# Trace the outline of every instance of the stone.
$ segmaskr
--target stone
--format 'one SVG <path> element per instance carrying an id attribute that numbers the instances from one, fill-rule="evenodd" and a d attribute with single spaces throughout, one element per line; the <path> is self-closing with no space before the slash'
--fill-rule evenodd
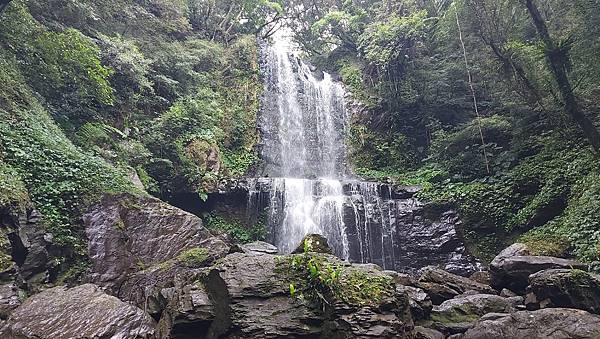
<path id="1" fill-rule="evenodd" d="M 434 329 L 424 327 L 420 326 L 415 326 L 414 333 L 415 331 L 415 339 L 443 339 L 445 338 L 444 334 Z"/>
<path id="2" fill-rule="evenodd" d="M 431 318 L 435 323 L 440 323 L 446 326 L 450 326 L 450 324 L 473 323 L 482 316 L 488 313 L 507 313 L 515 311 L 515 306 L 514 301 L 497 295 L 482 294 L 461 296 L 450 300 L 444 301 L 441 305 L 433 307 Z"/>
<path id="3" fill-rule="evenodd" d="M 48 270 L 53 267 L 50 259 L 51 253 L 52 241 L 41 222 L 42 218 L 41 213 L 30 207 L 23 207 L 23 210 L 13 211 L 0 211 L 0 255 L 2 256 L 0 264 L 1 268 L 0 279 L 5 282 L 11 282 L 16 280 L 25 281 L 32 290 L 35 290 L 37 285 L 47 282 Z"/>
<path id="4" fill-rule="evenodd" d="M 306 249 L 310 252 L 331 254 L 332 252 L 330 247 L 329 247 L 327 239 L 323 236 L 319 234 L 307 234 L 302 240 L 295 250 L 291 253 L 297 253 L 295 254 L 304 253 Z"/>
<path id="5" fill-rule="evenodd" d="M 279 252 L 278 251 L 277 247 L 271 244 L 261 241 L 257 241 L 250 243 L 241 245 L 241 250 L 245 253 L 257 253 L 276 254 Z"/>
<path id="6" fill-rule="evenodd" d="M 408 296 L 411 313 L 414 320 L 426 319 L 429 315 L 433 307 L 431 299 L 427 293 L 422 289 L 410 286 L 398 285 L 397 284 L 396 289 L 398 293 L 404 293 Z"/>
<path id="7" fill-rule="evenodd" d="M 12 284 L 5 284 L 0 286 L 0 319 L 6 320 L 15 308 L 16 309 L 21 304 L 21 300 L 19 294 L 20 290 L 16 285 Z"/>
<path id="8" fill-rule="evenodd" d="M 490 265 L 490 270 L 492 277 L 492 286 L 498 289 L 507 288 L 518 293 L 524 293 L 525 289 L 528 284 L 528 278 L 531 274 L 548 269 L 568 269 L 572 268 L 579 269 L 586 269 L 588 266 L 573 260 L 559 258 L 546 256 L 518 256 L 500 257 L 500 254 Z"/>
<path id="9" fill-rule="evenodd" d="M 160 338 L 183 339 L 195 337 L 201 338 L 205 337 L 215 317 L 215 306 L 206 291 L 204 286 L 200 281 L 182 286 L 177 283 L 175 287 L 161 290 L 163 296 L 169 303 L 160 318 L 157 329 L 157 336 Z"/>
<path id="10" fill-rule="evenodd" d="M 229 254 L 210 269 L 203 281 L 205 289 L 214 305 L 214 317 L 207 333 L 207 337 L 242 338 L 276 338 L 287 337 L 302 338 L 332 337 L 355 338 L 396 338 L 412 331 L 408 297 L 403 293 L 395 293 L 393 280 L 373 265 L 355 265 L 346 263 L 331 255 L 314 253 L 297 255 L 279 256 L 263 253 L 238 253 Z M 319 260 L 323 260 L 340 269 L 339 287 L 342 291 L 360 279 L 375 279 L 379 281 L 386 281 L 383 285 L 386 290 L 382 291 L 380 300 L 368 299 L 364 304 L 353 298 L 351 292 L 327 296 L 327 307 L 325 312 L 309 297 L 292 297 L 290 290 L 290 281 L 300 289 L 305 283 L 296 279 L 305 279 L 295 273 L 291 263 L 294 258 L 304 258 L 305 255 L 310 255 Z M 295 293 L 302 293 L 301 289 Z"/>
<path id="11" fill-rule="evenodd" d="M 283 274 L 277 271 L 276 256 L 267 254 L 232 253 L 224 258 L 215 266 L 211 269 L 204 283 L 212 301 L 218 306 L 215 310 L 215 318 L 208 331 L 209 337 L 218 337 L 223 336 L 245 338 L 267 338 L 316 336 L 321 330 L 321 326 L 324 320 L 323 316 L 303 302 L 297 302 L 290 297 L 289 284 L 283 278 Z"/>
<path id="12" fill-rule="evenodd" d="M 467 291 L 470 290 L 476 291 L 480 293 L 496 294 L 496 291 L 488 285 L 482 284 L 461 276 L 453 274 L 432 266 L 422 269 L 417 285 L 417 286 L 425 290 L 431 297 L 434 304 L 439 304 L 444 301 L 450 299 Z"/>
<path id="13" fill-rule="evenodd" d="M 393 278 L 394 282 L 399 285 L 403 285 L 407 286 L 409 285 L 413 285 L 415 282 L 412 276 L 408 274 L 404 273 L 400 273 L 395 271 L 388 270 L 384 270 L 383 272 Z"/>
<path id="14" fill-rule="evenodd" d="M 156 324 L 154 320 L 141 309 L 123 302 L 115 297 L 105 294 L 98 286 L 91 284 L 85 284 L 69 289 L 62 287 L 57 287 L 46 290 L 31 297 L 15 310 L 11 314 L 0 332 L 0 337 L 4 338 L 41 339 L 92 338 L 96 339 L 107 338 L 153 338 Z"/>
<path id="15" fill-rule="evenodd" d="M 578 338 L 598 338 L 600 334 L 600 316 L 592 314 L 582 310 L 561 308 L 549 308 L 535 311 L 520 311 L 508 314 L 491 313 L 484 316 L 470 329 L 460 338 L 463 339 L 480 339 L 484 338 L 505 339 L 525 339 L 540 338 L 555 339 Z"/>
<path id="16" fill-rule="evenodd" d="M 548 307 L 556 307 L 575 308 L 585 310 L 592 313 L 600 314 L 600 275 L 594 274 L 579 270 L 569 269 L 551 269 L 538 272 L 529 276 L 529 285 L 527 288 L 526 307 L 531 310 Z"/>
<path id="17" fill-rule="evenodd" d="M 487 285 L 491 285 L 491 274 L 487 271 L 476 271 L 468 278 L 476 282 Z"/>
<path id="18" fill-rule="evenodd" d="M 505 297 L 515 297 L 518 295 L 511 290 L 504 288 L 500 291 L 500 296 Z"/>
<path id="19" fill-rule="evenodd" d="M 89 280 L 116 293 L 120 286 L 132 275 L 156 265 L 160 265 L 175 258 L 184 251 L 201 247 L 206 253 L 206 267 L 215 260 L 227 254 L 230 248 L 223 240 L 214 236 L 203 226 L 200 218 L 149 196 L 121 195 L 106 195 L 100 203 L 92 207 L 83 217 L 85 223 L 88 242 L 88 253 L 92 264 Z"/>

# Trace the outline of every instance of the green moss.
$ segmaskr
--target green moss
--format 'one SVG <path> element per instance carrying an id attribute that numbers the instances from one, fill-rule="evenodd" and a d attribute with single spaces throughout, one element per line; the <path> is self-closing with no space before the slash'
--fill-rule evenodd
<path id="1" fill-rule="evenodd" d="M 237 243 L 247 243 L 259 240 L 264 240 L 266 236 L 266 224 L 265 215 L 261 215 L 261 216 L 256 224 L 247 226 L 236 220 L 230 219 L 213 213 L 203 217 L 205 224 L 208 229 L 216 230 L 224 232 L 231 236 Z"/>
<path id="2" fill-rule="evenodd" d="M 11 208 L 16 207 L 21 209 L 29 203 L 29 195 L 25 185 L 20 178 L 16 170 L 5 164 L 0 163 L 0 208 L 5 207 Z"/>
<path id="3" fill-rule="evenodd" d="M 178 255 L 177 259 L 185 265 L 189 267 L 200 267 L 205 264 L 208 257 L 208 253 L 206 249 L 201 247 L 197 247 L 184 251 Z"/>
<path id="4" fill-rule="evenodd" d="M 444 324 L 457 323 L 471 323 L 476 321 L 481 317 L 474 313 L 465 312 L 465 311 L 461 309 L 456 309 L 446 313 L 435 313 L 431 314 L 432 321 L 437 322 Z"/>
<path id="5" fill-rule="evenodd" d="M 540 228 L 527 233 L 520 237 L 518 241 L 526 244 L 533 255 L 540 255 L 560 257 L 564 257 L 568 255 L 570 247 L 571 246 L 569 240 L 561 235 L 544 232 L 544 228 Z"/>
<path id="6" fill-rule="evenodd" d="M 359 270 L 346 269 L 342 273 L 339 286 L 335 292 L 335 295 L 351 305 L 366 306 L 370 305 L 375 306 L 381 303 L 384 298 L 392 297 L 395 290 L 395 286 L 391 277 L 383 275 L 370 275 Z"/>

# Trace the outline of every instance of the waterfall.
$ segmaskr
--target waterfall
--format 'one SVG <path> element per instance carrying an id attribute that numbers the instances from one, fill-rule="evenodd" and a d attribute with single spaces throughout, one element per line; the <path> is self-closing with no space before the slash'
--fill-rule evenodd
<path id="1" fill-rule="evenodd" d="M 265 161 L 263 176 L 271 178 L 270 226 L 273 242 L 283 252 L 292 252 L 306 234 L 317 233 L 325 235 L 336 253 L 347 260 L 349 248 L 343 221 L 342 211 L 345 199 L 340 179 L 345 176 L 345 157 L 344 136 L 346 112 L 344 104 L 344 91 L 341 85 L 333 80 L 330 74 L 324 73 L 319 76 L 295 54 L 285 38 L 278 37 L 277 42 L 263 48 L 264 65 L 263 70 L 266 77 L 266 92 L 263 99 L 263 113 L 261 117 L 262 143 L 262 157 Z"/>
<path id="2" fill-rule="evenodd" d="M 451 213 L 434 220 L 425 217 L 422 204 L 412 197 L 411 192 L 395 190 L 391 185 L 357 180 L 346 167 L 346 152 L 345 143 L 348 115 L 345 105 L 345 94 L 343 86 L 327 73 L 317 71 L 298 56 L 289 40 L 279 35 L 274 44 L 262 44 L 262 67 L 265 83 L 265 91 L 262 100 L 259 128 L 261 132 L 261 153 L 262 165 L 259 178 L 249 179 L 248 212 L 256 217 L 258 210 L 267 209 L 268 241 L 274 243 L 283 254 L 293 251 L 307 233 L 324 234 L 336 256 L 355 262 L 373 262 L 386 269 L 411 270 L 430 264 L 445 263 L 447 269 L 468 271 L 472 266 L 453 227 L 458 219 Z"/>

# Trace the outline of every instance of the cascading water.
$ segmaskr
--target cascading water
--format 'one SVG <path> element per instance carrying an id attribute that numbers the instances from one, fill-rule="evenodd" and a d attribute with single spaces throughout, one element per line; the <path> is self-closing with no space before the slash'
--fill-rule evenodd
<path id="1" fill-rule="evenodd" d="M 434 220 L 427 216 L 422 204 L 411 196 L 413 192 L 394 189 L 391 185 L 356 180 L 349 173 L 345 165 L 346 153 L 344 142 L 348 116 L 344 100 L 344 88 L 328 74 L 316 71 L 300 59 L 287 39 L 279 35 L 275 44 L 264 44 L 262 50 L 262 71 L 265 78 L 265 89 L 260 116 L 262 177 L 250 180 L 248 209 L 254 220 L 258 211 L 267 210 L 269 235 L 267 241 L 274 243 L 283 254 L 293 251 L 306 234 L 317 233 L 325 236 L 336 255 L 354 262 L 373 262 L 385 268 L 409 271 L 430 264 L 445 263 L 447 269 L 463 273 L 473 269 L 473 265 L 457 235 L 454 226 L 459 220 L 451 210 Z"/>
<path id="2" fill-rule="evenodd" d="M 317 78 L 308 65 L 300 60 L 292 51 L 286 40 L 280 38 L 276 43 L 264 48 L 264 73 L 267 77 L 261 124 L 263 146 L 262 155 L 266 161 L 263 176 L 271 178 L 270 226 L 272 239 L 282 252 L 291 252 L 306 234 L 313 233 L 323 234 L 329 239 L 336 253 L 343 258 L 348 258 L 348 244 L 342 216 L 344 197 L 340 180 L 345 174 L 344 126 L 345 122 L 344 92 L 341 85 L 333 81 L 329 74 L 323 73 L 321 78 Z"/>

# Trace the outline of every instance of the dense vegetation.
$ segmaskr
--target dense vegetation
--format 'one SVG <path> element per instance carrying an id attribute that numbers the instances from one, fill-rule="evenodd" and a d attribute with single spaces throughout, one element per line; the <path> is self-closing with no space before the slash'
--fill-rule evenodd
<path id="1" fill-rule="evenodd" d="M 77 261 L 85 255 L 81 214 L 104 193 L 125 192 L 145 194 L 140 188 L 165 199 L 178 192 L 197 192 L 203 196 L 222 176 L 240 176 L 248 171 L 256 159 L 254 146 L 257 142 L 256 117 L 261 90 L 256 33 L 270 24 L 264 20 L 281 12 L 281 7 L 268 1 L 225 2 L 181 1 L 104 1 L 80 2 L 16 0 L 1 4 L 0 14 L 0 213 L 22 211 L 32 205 L 42 213 L 45 227 L 53 236 L 53 243 L 61 249 L 56 265 Z"/>
<path id="2" fill-rule="evenodd" d="M 80 215 L 105 192 L 143 192 L 130 183 L 139 181 L 148 193 L 167 199 L 180 192 L 198 192 L 204 199 L 220 178 L 242 176 L 250 172 L 257 159 L 258 135 L 255 126 L 261 92 L 257 37 L 269 37 L 285 18 L 306 55 L 315 64 L 339 75 L 361 109 L 353 113 L 348 140 L 355 172 L 365 177 L 425 186 L 421 197 L 434 203 L 456 205 L 465 219 L 463 232 L 474 253 L 487 259 L 508 242 L 520 239 L 529 243 L 539 254 L 569 255 L 600 264 L 600 173 L 595 135 L 600 117 L 600 3 L 596 0 L 555 1 L 418 0 L 285 0 L 204 1 L 198 0 L 98 1 L 14 0 L 0 6 L 0 210 L 22 209 L 32 204 L 43 214 L 46 227 L 54 235 L 56 243 L 68 249 L 58 263 L 83 255 Z M 242 241 L 262 236 L 264 229 L 249 230 L 217 218 L 211 224 Z"/>
<path id="3" fill-rule="evenodd" d="M 357 174 L 378 179 L 390 177 L 398 183 L 425 185 L 421 196 L 436 203 L 455 204 L 466 219 L 464 234 L 476 254 L 488 259 L 502 246 L 520 236 L 541 254 L 574 255 L 589 262 L 600 261 L 600 205 L 598 190 L 597 126 L 600 118 L 598 102 L 600 76 L 598 64 L 600 5 L 597 1 L 499 1 L 477 0 L 451 1 L 313 1 L 294 12 L 296 39 L 315 63 L 338 73 L 364 109 L 354 114 L 351 129 L 352 160 Z"/>

